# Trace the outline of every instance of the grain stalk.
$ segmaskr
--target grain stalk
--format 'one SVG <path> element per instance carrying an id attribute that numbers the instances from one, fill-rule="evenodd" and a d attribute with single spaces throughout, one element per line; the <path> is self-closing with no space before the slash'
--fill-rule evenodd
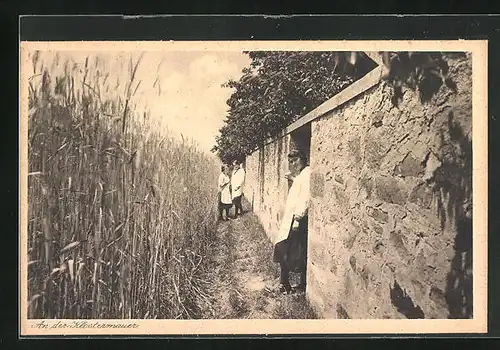
<path id="1" fill-rule="evenodd" d="M 28 261 L 32 261 L 28 269 L 29 318 L 182 318 L 199 317 L 198 308 L 190 305 L 193 301 L 200 304 L 206 303 L 207 293 L 203 286 L 208 285 L 204 254 L 209 254 L 210 234 L 214 229 L 216 167 L 212 161 L 186 141 L 179 143 L 172 137 L 158 134 L 143 114 L 139 122 L 132 99 L 142 84 L 136 80 L 141 57 L 134 63 L 129 59 L 129 81 L 124 85 L 119 76 L 115 81 L 107 72 L 103 80 L 102 75 L 106 70 L 103 60 L 87 57 L 83 65 L 61 56 L 53 65 L 44 62 L 47 52 L 33 55 L 34 71 L 29 84 L 30 111 L 28 133 L 29 144 L 28 233 Z M 119 87 L 124 87 L 124 97 L 119 96 Z"/>

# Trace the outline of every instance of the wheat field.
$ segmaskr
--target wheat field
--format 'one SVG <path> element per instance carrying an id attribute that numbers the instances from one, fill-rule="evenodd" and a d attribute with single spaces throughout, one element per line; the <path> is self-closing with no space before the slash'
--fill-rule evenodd
<path id="1" fill-rule="evenodd" d="M 202 318 L 210 307 L 210 258 L 216 222 L 216 185 L 218 172 L 216 160 L 203 152 L 191 141 L 178 139 L 158 132 L 147 111 L 139 111 L 134 103 L 134 95 L 142 84 L 135 75 L 141 59 L 130 58 L 122 62 L 124 70 L 119 79 L 111 78 L 106 72 L 106 64 L 97 57 L 87 56 L 83 64 L 78 64 L 63 55 L 56 55 L 50 62 L 41 60 L 39 52 L 33 52 L 30 57 L 33 68 L 29 80 L 28 165 L 28 318 L 84 318 L 105 319 L 114 318 L 151 319 L 174 318 Z"/>

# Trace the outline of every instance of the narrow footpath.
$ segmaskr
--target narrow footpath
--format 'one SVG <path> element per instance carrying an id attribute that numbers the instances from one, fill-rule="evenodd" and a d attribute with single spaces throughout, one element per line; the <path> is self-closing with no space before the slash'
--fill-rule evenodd
<path id="1" fill-rule="evenodd" d="M 221 319 L 305 319 L 316 318 L 304 294 L 282 295 L 272 291 L 269 287 L 277 286 L 279 279 L 279 272 L 278 265 L 272 261 L 272 246 L 254 213 L 246 212 L 243 216 L 237 218 L 219 222 L 217 232 L 217 246 L 214 258 L 215 262 L 213 308 L 212 318 Z"/>

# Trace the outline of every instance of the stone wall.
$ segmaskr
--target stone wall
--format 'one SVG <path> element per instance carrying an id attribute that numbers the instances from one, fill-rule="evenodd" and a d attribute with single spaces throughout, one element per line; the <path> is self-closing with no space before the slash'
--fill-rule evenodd
<path id="1" fill-rule="evenodd" d="M 472 125 L 471 62 L 470 57 L 454 57 L 448 59 L 452 81 L 440 88 L 428 102 L 422 102 L 417 92 L 405 88 L 402 100 L 396 107 L 391 103 L 392 89 L 382 82 L 339 108 L 312 122 L 311 155 L 311 202 L 309 226 L 308 284 L 307 294 L 321 316 L 327 318 L 453 318 L 472 317 L 472 227 L 471 222 L 472 150 L 471 139 Z M 256 152 L 247 159 L 248 183 L 253 192 L 254 209 L 272 237 L 280 219 L 274 210 L 284 203 L 286 192 L 286 139 L 281 139 L 282 146 L 270 143 L 263 152 Z"/>
<path id="2" fill-rule="evenodd" d="M 246 170 L 247 174 L 244 191 L 244 196 L 254 212 L 256 214 L 271 240 L 277 234 L 288 191 L 288 181 L 285 177 L 287 170 L 287 156 L 289 148 L 290 137 L 287 135 L 269 144 L 262 149 L 255 152 L 246 158 Z"/>

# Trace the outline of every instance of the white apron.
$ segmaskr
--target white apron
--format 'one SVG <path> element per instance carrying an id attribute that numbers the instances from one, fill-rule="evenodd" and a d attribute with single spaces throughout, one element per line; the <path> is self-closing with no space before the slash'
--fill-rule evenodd
<path id="1" fill-rule="evenodd" d="M 241 168 L 237 170 L 237 171 L 233 173 L 231 178 L 232 196 L 233 199 L 243 194 L 243 187 L 245 179 L 245 171 Z"/>
<path id="2" fill-rule="evenodd" d="M 292 223 L 294 214 L 298 215 L 302 217 L 306 215 L 309 207 L 310 171 L 310 167 L 306 166 L 294 179 L 286 200 L 283 216 L 277 236 L 274 243 L 275 244 L 288 238 L 289 233 Z"/>
<path id="3" fill-rule="evenodd" d="M 219 191 L 221 195 L 221 202 L 224 204 L 231 204 L 232 202 L 231 198 L 230 185 L 229 187 L 230 180 L 228 176 L 223 173 L 220 173 L 218 181 Z"/>

